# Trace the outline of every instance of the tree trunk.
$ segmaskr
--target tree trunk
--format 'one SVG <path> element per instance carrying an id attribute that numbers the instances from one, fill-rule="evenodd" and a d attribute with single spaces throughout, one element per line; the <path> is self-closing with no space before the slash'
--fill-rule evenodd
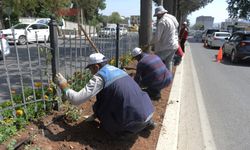
<path id="1" fill-rule="evenodd" d="M 164 8 L 169 12 L 167 13 L 174 15 L 174 8 L 173 10 L 174 6 L 174 0 L 163 0 L 163 4 Z"/>
<path id="2" fill-rule="evenodd" d="M 140 19 L 139 36 L 139 46 L 143 46 L 149 43 L 151 39 L 152 33 L 152 0 L 141 0 L 141 6 Z"/>
<path id="3" fill-rule="evenodd" d="M 163 0 L 157 0 L 157 5 L 160 6 L 158 5 L 163 5 Z"/>
<path id="4" fill-rule="evenodd" d="M 3 23 L 3 13 L 2 0 L 0 0 L 0 29 L 3 29 L 4 28 Z"/>

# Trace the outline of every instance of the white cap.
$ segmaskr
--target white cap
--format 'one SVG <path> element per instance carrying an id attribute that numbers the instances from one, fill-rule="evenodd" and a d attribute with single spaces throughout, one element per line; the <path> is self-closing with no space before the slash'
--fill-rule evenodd
<path id="1" fill-rule="evenodd" d="M 101 62 L 106 62 L 107 60 L 103 54 L 99 53 L 93 53 L 95 54 L 91 54 L 89 57 L 88 64 L 86 68 L 87 68 L 91 65 L 94 64 L 103 63 Z"/>
<path id="2" fill-rule="evenodd" d="M 166 13 L 169 12 L 165 9 L 164 8 L 163 6 L 157 6 L 159 7 L 155 8 L 155 12 L 154 16 L 156 16 L 160 14 Z"/>
<path id="3" fill-rule="evenodd" d="M 183 22 L 184 25 L 188 25 L 187 24 L 186 20 L 185 22 Z"/>
<path id="4" fill-rule="evenodd" d="M 136 57 L 138 55 L 142 53 L 142 52 L 141 48 L 136 47 L 136 48 L 133 49 L 131 53 L 132 57 Z"/>

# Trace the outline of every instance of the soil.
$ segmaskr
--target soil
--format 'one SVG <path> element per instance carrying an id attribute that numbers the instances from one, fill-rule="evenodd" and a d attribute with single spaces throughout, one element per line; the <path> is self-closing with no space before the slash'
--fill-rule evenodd
<path id="1" fill-rule="evenodd" d="M 130 137 L 126 139 L 115 139 L 108 136 L 105 131 L 99 128 L 99 124 L 97 121 L 91 122 L 87 122 L 83 116 L 92 115 L 92 106 L 95 102 L 95 98 L 90 99 L 89 101 L 79 106 L 79 108 L 82 112 L 81 118 L 76 122 L 69 123 L 65 121 L 64 115 L 64 111 L 54 111 L 49 115 L 41 119 L 40 121 L 34 122 L 27 126 L 26 129 L 21 131 L 14 137 L 0 146 L 0 150 L 8 149 L 6 147 L 11 140 L 16 139 L 17 143 L 16 146 L 16 150 L 32 149 L 41 150 L 129 150 L 127 149 L 136 150 L 154 150 L 156 147 L 160 131 L 162 124 L 165 111 L 171 87 L 171 85 L 162 90 L 162 98 L 156 101 L 152 100 L 153 104 L 155 108 L 155 112 L 153 118 L 157 125 L 154 129 L 150 131 L 146 130 L 133 137 Z M 132 77 L 136 71 L 130 68 L 135 68 L 136 62 L 127 67 L 127 71 Z"/>

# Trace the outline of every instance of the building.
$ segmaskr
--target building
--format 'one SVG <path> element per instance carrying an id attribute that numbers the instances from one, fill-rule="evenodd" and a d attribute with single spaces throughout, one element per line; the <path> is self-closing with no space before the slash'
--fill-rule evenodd
<path id="1" fill-rule="evenodd" d="M 130 15 L 130 24 L 133 25 L 139 25 L 140 23 L 140 16 L 136 15 L 132 15 L 131 17 Z"/>
<path id="2" fill-rule="evenodd" d="M 221 24 L 221 30 L 232 32 L 234 32 L 240 30 L 250 30 L 250 21 L 248 21 L 240 19 L 233 19 L 229 18 L 231 19 L 226 19 L 224 23 L 223 21 Z"/>
<path id="3" fill-rule="evenodd" d="M 200 16 L 196 18 L 196 24 L 200 24 L 204 26 L 204 29 L 213 28 L 214 18 L 215 17 L 207 16 Z"/>

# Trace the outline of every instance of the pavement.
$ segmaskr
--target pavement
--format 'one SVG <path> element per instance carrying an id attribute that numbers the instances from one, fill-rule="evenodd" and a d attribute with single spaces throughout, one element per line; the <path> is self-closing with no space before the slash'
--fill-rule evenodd
<path id="1" fill-rule="evenodd" d="M 182 88 L 183 70 L 183 60 L 181 64 L 177 66 L 174 78 L 172 85 L 168 102 L 163 120 L 162 126 L 159 137 L 158 142 L 156 148 L 156 150 L 177 150 L 178 142 L 178 130 L 179 124 L 180 108 L 181 92 Z"/>

